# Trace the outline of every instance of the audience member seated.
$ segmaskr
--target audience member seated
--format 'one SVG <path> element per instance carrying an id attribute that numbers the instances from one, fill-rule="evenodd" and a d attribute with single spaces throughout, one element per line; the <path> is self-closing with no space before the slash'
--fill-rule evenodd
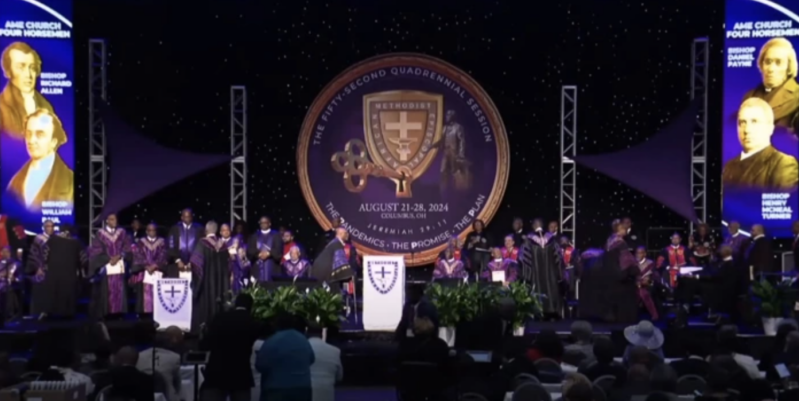
<path id="1" fill-rule="evenodd" d="M 340 355 L 341 353 L 340 349 L 325 342 L 322 338 L 323 331 L 321 326 L 311 324 L 307 331 L 308 339 L 314 354 L 315 360 L 310 369 L 313 401 L 335 401 L 335 384 L 343 379 L 343 368 Z"/>
<path id="2" fill-rule="evenodd" d="M 154 381 L 152 376 L 140 371 L 137 367 L 139 356 L 138 352 L 134 347 L 122 347 L 115 355 L 113 360 L 114 364 L 109 370 L 108 381 L 95 383 L 98 392 L 108 386 L 112 387 L 108 394 L 110 398 L 115 399 L 119 398 L 123 399 L 139 401 L 152 401 L 154 392 Z"/>
<path id="3" fill-rule="evenodd" d="M 737 396 L 730 391 L 733 385 L 729 372 L 717 363 L 709 364 L 708 371 L 706 376 L 707 388 L 702 396 L 695 399 L 698 401 L 732 401 L 737 399 Z M 734 360 L 730 359 L 734 365 Z"/>
<path id="4" fill-rule="evenodd" d="M 644 347 L 657 357 L 662 361 L 664 358 L 662 348 L 664 341 L 664 336 L 661 330 L 656 327 L 649 321 L 644 320 L 635 325 L 624 328 L 624 336 L 628 343 L 623 359 L 626 365 L 630 367 L 629 359 L 630 353 L 634 347 Z"/>
<path id="5" fill-rule="evenodd" d="M 449 356 L 449 349 L 447 343 L 439 337 L 435 331 L 435 327 L 430 319 L 425 317 L 418 317 L 414 320 L 413 331 L 413 336 L 406 338 L 400 342 L 398 354 L 400 363 L 405 362 L 426 362 L 436 364 L 441 369 L 447 371 Z"/>
<path id="6" fill-rule="evenodd" d="M 286 400 L 297 401 L 312 401 L 312 396 L 310 367 L 315 361 L 313 350 L 309 342 L 303 333 L 305 329 L 305 322 L 291 315 L 281 314 L 276 317 L 274 322 L 276 331 L 273 335 L 264 341 L 256 356 L 255 368 L 261 373 L 260 396 L 260 401 Z"/>
<path id="7" fill-rule="evenodd" d="M 651 390 L 650 385 L 650 371 L 645 365 L 639 364 L 634 364 L 629 370 L 624 385 L 618 386 L 608 395 L 610 400 L 615 401 L 630 401 L 631 397 L 649 394 Z"/>
<path id="8" fill-rule="evenodd" d="M 769 351 L 764 353 L 760 358 L 758 366 L 759 370 L 767 372 L 775 365 L 775 356 L 785 352 L 785 346 L 788 335 L 792 332 L 797 331 L 796 321 L 792 319 L 785 319 L 779 323 L 775 337 L 771 347 Z"/>
<path id="9" fill-rule="evenodd" d="M 796 373 L 799 368 L 799 331 L 792 331 L 787 336 L 784 342 L 783 350 L 780 353 L 770 354 L 771 365 L 765 366 L 761 369 L 767 373 L 767 380 L 776 381 L 782 380 L 776 370 L 776 365 L 785 365 L 794 377 L 797 377 Z"/>
<path id="10" fill-rule="evenodd" d="M 651 371 L 657 366 L 663 363 L 663 362 L 657 355 L 653 353 L 645 346 L 634 346 L 634 347 L 626 349 L 627 353 L 624 364 L 628 367 L 637 364 L 645 365 Z"/>
<path id="11" fill-rule="evenodd" d="M 434 324 L 434 331 L 438 331 L 439 324 L 437 311 L 434 305 L 424 297 L 424 286 L 416 284 L 410 284 L 407 289 L 406 303 L 403 308 L 402 316 L 395 333 L 396 340 L 400 342 L 407 337 L 412 330 L 416 317 L 428 318 Z"/>
<path id="12" fill-rule="evenodd" d="M 180 401 L 181 378 L 180 373 L 180 368 L 182 361 L 183 345 L 184 335 L 182 330 L 175 326 L 171 326 L 155 337 L 155 347 L 148 348 L 140 352 L 138 357 L 137 368 L 144 373 L 151 375 L 153 374 L 153 365 L 155 366 L 155 370 L 163 378 L 166 389 L 165 397 L 170 401 Z M 152 362 L 155 357 L 155 363 Z"/>
<path id="13" fill-rule="evenodd" d="M 49 371 L 57 371 L 63 376 L 65 381 L 85 384 L 86 394 L 92 394 L 95 388 L 94 384 L 89 376 L 74 370 L 74 367 L 77 363 L 77 354 L 73 351 L 71 346 L 73 345 L 71 341 L 64 341 L 61 346 L 54 348 L 49 356 L 50 364 Z M 40 380 L 46 380 L 41 377 Z M 152 391 L 150 396 L 152 398 Z"/>
<path id="14" fill-rule="evenodd" d="M 539 372 L 535 365 L 526 355 L 525 345 L 510 341 L 504 345 L 504 353 L 499 370 L 494 376 L 492 382 L 495 387 L 502 388 L 503 392 L 513 391 L 516 377 L 521 374 L 528 374 L 538 378 Z"/>
<path id="15" fill-rule="evenodd" d="M 682 359 L 676 360 L 670 363 L 671 367 L 677 372 L 678 378 L 687 375 L 696 375 L 702 377 L 706 377 L 710 367 L 709 363 L 705 360 L 706 356 L 703 351 L 702 346 L 692 339 L 686 338 L 682 340 L 682 350 L 684 351 L 684 355 Z"/>
<path id="16" fill-rule="evenodd" d="M 770 383 L 765 380 L 753 380 L 741 393 L 741 399 L 746 400 L 766 401 L 767 400 L 777 400 L 776 395 Z"/>
<path id="17" fill-rule="evenodd" d="M 660 364 L 651 371 L 650 378 L 650 391 L 668 394 L 672 399 L 676 399 L 678 376 L 672 367 L 666 364 Z"/>
<path id="18" fill-rule="evenodd" d="M 760 376 L 757 364 L 752 357 L 744 353 L 740 352 L 740 346 L 738 340 L 738 330 L 737 326 L 731 325 L 726 325 L 721 328 L 717 334 L 717 349 L 714 355 L 730 355 L 735 361 L 748 375 L 751 379 L 758 379 Z"/>
<path id="19" fill-rule="evenodd" d="M 4 352 L 0 352 L 0 389 L 20 383 L 21 379 L 15 375 L 13 371 L 8 353 Z"/>
<path id="20" fill-rule="evenodd" d="M 204 377 L 201 392 L 203 401 L 251 401 L 251 390 L 254 386 L 254 381 L 250 363 L 253 346 L 259 334 L 258 326 L 252 316 L 251 312 L 254 300 L 249 294 L 241 293 L 235 299 L 233 309 L 217 314 L 210 323 L 207 333 L 201 342 L 201 348 L 209 353 L 208 363 L 205 368 Z"/>
<path id="21" fill-rule="evenodd" d="M 579 320 L 571 323 L 571 337 L 575 342 L 564 347 L 564 362 L 574 366 L 578 366 L 582 360 L 594 360 L 593 349 L 593 330 L 592 325 L 587 321 Z"/>
<path id="22" fill-rule="evenodd" d="M 563 393 L 563 401 L 594 401 L 594 397 L 591 384 L 582 382 L 577 382 L 568 388 L 568 390 Z"/>
<path id="23" fill-rule="evenodd" d="M 735 390 L 740 393 L 753 381 L 749 376 L 745 369 L 740 366 L 731 355 L 726 355 L 722 354 L 711 357 L 710 361 L 711 371 L 715 369 L 723 370 L 728 380 L 728 388 Z"/>
<path id="24" fill-rule="evenodd" d="M 626 378 L 626 372 L 624 367 L 619 363 L 614 361 L 615 348 L 612 340 L 604 336 L 596 338 L 593 345 L 593 353 L 596 359 L 585 366 L 585 364 L 578 369 L 578 372 L 583 374 L 592 382 L 601 376 L 610 375 L 615 377 L 616 381 L 615 385 L 618 387 L 623 385 Z"/>
<path id="25" fill-rule="evenodd" d="M 562 362 L 564 351 L 564 347 L 560 338 L 556 332 L 552 330 L 542 330 L 537 336 L 531 348 L 527 352 L 527 357 L 533 362 L 544 358 L 553 360 L 559 363 Z"/>
<path id="26" fill-rule="evenodd" d="M 590 387 L 593 383 L 586 376 L 580 373 L 569 373 L 566 374 L 562 383 L 561 389 L 561 393 L 564 394 L 568 393 L 573 386 L 579 384 L 584 384 Z"/>

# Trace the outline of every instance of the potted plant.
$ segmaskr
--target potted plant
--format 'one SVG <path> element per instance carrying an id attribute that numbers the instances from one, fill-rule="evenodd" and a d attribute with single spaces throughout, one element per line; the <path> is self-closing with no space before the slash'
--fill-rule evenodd
<path id="1" fill-rule="evenodd" d="M 786 292 L 786 284 L 781 283 L 775 286 L 765 279 L 760 280 L 752 283 L 752 292 L 758 305 L 763 325 L 764 331 L 767 336 L 775 336 L 780 322 L 783 319 L 786 308 L 787 301 Z"/>
<path id="2" fill-rule="evenodd" d="M 440 284 L 432 283 L 426 292 L 437 311 L 440 325 L 439 330 L 439 337 L 447 343 L 450 347 L 454 346 L 455 340 L 455 328 L 460 319 L 460 294 L 458 288 L 440 286 Z"/>
<path id="3" fill-rule="evenodd" d="M 263 288 L 255 285 L 242 289 L 242 292 L 250 295 L 253 299 L 252 315 L 257 320 L 265 321 L 272 317 L 273 315 L 270 309 L 271 307 L 271 293 Z"/>
<path id="4" fill-rule="evenodd" d="M 526 323 L 542 312 L 542 306 L 540 300 L 540 295 L 534 292 L 533 289 L 522 283 L 514 282 L 509 285 L 507 294 L 515 303 L 515 313 L 512 322 L 514 336 L 523 336 Z"/>
<path id="5" fill-rule="evenodd" d="M 342 314 L 344 307 L 344 303 L 341 294 L 331 291 L 329 287 L 320 287 L 307 291 L 299 306 L 299 313 L 309 322 L 315 322 L 322 327 L 322 339 L 326 341 L 328 328 L 338 328 L 344 318 Z"/>

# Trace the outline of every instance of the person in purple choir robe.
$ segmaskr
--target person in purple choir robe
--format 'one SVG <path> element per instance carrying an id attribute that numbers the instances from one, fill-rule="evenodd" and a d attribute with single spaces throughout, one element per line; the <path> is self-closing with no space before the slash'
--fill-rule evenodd
<path id="1" fill-rule="evenodd" d="M 252 262 L 251 268 L 251 272 L 254 278 L 257 282 L 262 282 L 269 281 L 273 274 L 280 274 L 280 266 L 283 255 L 282 235 L 277 231 L 272 229 L 272 223 L 269 217 L 263 216 L 259 221 L 259 230 L 250 237 L 247 244 L 247 252 L 248 256 Z"/>
<path id="2" fill-rule="evenodd" d="M 250 283 L 250 262 L 246 255 L 246 247 L 244 243 L 244 238 L 240 235 L 234 235 L 229 224 L 222 224 L 219 231 L 222 242 L 226 245 L 229 259 L 228 260 L 230 275 L 230 287 L 232 294 L 236 295 Z"/>
<path id="3" fill-rule="evenodd" d="M 31 278 L 31 314 L 36 315 L 41 319 L 49 317 L 62 318 L 69 318 L 74 316 L 78 297 L 78 285 L 79 269 L 81 265 L 80 254 L 83 246 L 77 241 L 56 235 L 53 221 L 47 220 L 44 224 L 42 234 L 36 236 L 31 246 L 25 270 L 25 274 Z"/>
<path id="4" fill-rule="evenodd" d="M 192 270 L 188 261 L 196 246 L 203 237 L 203 227 L 193 222 L 193 212 L 188 208 L 181 211 L 181 221 L 170 229 L 167 237 L 168 257 L 168 265 L 164 276 L 175 278 L 179 277 L 179 272 Z"/>
<path id="5" fill-rule="evenodd" d="M 126 231 L 118 226 L 117 214 L 111 214 L 106 218 L 105 227 L 97 232 L 90 243 L 89 252 L 89 272 L 93 279 L 92 303 L 91 310 L 94 317 L 98 319 L 118 316 L 127 312 L 127 299 L 125 278 L 132 260 L 131 240 Z"/>
<path id="6" fill-rule="evenodd" d="M 727 228 L 728 233 L 724 238 L 723 245 L 731 246 L 733 258 L 737 261 L 743 261 L 746 248 L 746 244 L 748 243 L 749 237 L 741 232 L 739 222 L 735 221 L 729 221 Z"/>
<path id="7" fill-rule="evenodd" d="M 460 259 L 455 257 L 455 250 L 451 245 L 443 251 L 443 255 L 439 258 L 433 271 L 432 281 L 439 279 L 450 279 L 452 278 L 463 279 L 468 277 L 468 273 L 465 268 L 463 263 Z"/>
<path id="8" fill-rule="evenodd" d="M 492 281 L 493 272 L 500 271 L 504 271 L 505 275 L 503 285 L 507 286 L 510 283 L 516 281 L 517 275 L 517 265 L 512 259 L 504 259 L 502 255 L 502 250 L 498 247 L 493 247 L 491 250 L 491 261 L 487 264 L 487 268 L 481 273 L 481 278 Z"/>
<path id="9" fill-rule="evenodd" d="M 155 224 L 151 223 L 146 226 L 144 237 L 139 239 L 133 252 L 133 260 L 129 282 L 134 286 L 137 297 L 136 302 L 136 313 L 141 314 L 153 314 L 153 285 L 146 277 L 155 280 L 162 276 L 167 264 L 167 252 L 166 243 L 163 238 L 157 237 L 157 228 Z"/>
<path id="10" fill-rule="evenodd" d="M 0 249 L 0 328 L 6 320 L 7 321 L 22 315 L 22 270 L 20 262 L 13 258 L 10 247 L 6 246 Z"/>
<path id="11" fill-rule="evenodd" d="M 645 247 L 639 246 L 636 250 L 636 259 L 638 262 L 639 274 L 637 282 L 638 293 L 638 297 L 640 301 L 644 306 L 650 315 L 652 321 L 657 321 L 659 318 L 659 314 L 653 298 L 653 290 L 660 281 L 660 275 L 653 260 L 647 258 L 647 253 Z"/>
<path id="12" fill-rule="evenodd" d="M 302 257 L 302 253 L 299 247 L 295 245 L 289 251 L 289 259 L 283 261 L 282 267 L 284 276 L 293 278 L 302 277 L 307 277 L 310 269 L 310 262 Z"/>
<path id="13" fill-rule="evenodd" d="M 214 315 L 220 309 L 230 290 L 230 255 L 228 249 L 230 237 L 226 240 L 217 236 L 218 226 L 216 222 L 210 220 L 205 227 L 205 236 L 199 243 L 192 254 L 189 262 L 192 269 L 193 310 L 192 323 L 192 332 L 199 332 L 204 325 L 210 322 Z"/>

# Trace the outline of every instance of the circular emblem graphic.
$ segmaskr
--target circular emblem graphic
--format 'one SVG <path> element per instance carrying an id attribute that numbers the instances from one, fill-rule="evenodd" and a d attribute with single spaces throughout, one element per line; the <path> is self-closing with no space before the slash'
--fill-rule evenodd
<path id="1" fill-rule="evenodd" d="M 453 236 L 465 237 L 476 218 L 488 222 L 496 212 L 506 188 L 509 170 L 509 146 L 503 123 L 495 105 L 480 86 L 463 71 L 439 59 L 418 54 L 389 54 L 370 59 L 355 65 L 334 79 L 315 100 L 304 120 L 298 144 L 298 174 L 303 194 L 317 221 L 326 229 L 331 229 L 334 220 L 339 219 L 349 232 L 354 245 L 362 253 L 376 255 L 402 254 L 410 267 L 433 262 Z"/>
<path id="2" fill-rule="evenodd" d="M 156 292 L 158 296 L 158 299 L 163 309 L 170 314 L 174 314 L 181 310 L 188 298 L 189 288 L 186 280 L 176 279 L 178 280 L 161 280 L 157 282 Z"/>
<path id="3" fill-rule="evenodd" d="M 384 295 L 391 291 L 394 287 L 397 281 L 399 274 L 399 269 L 398 262 L 382 262 L 380 263 L 371 263 L 367 264 L 367 269 L 368 277 L 373 288 Z M 388 270 L 386 270 L 386 266 L 390 266 Z"/>

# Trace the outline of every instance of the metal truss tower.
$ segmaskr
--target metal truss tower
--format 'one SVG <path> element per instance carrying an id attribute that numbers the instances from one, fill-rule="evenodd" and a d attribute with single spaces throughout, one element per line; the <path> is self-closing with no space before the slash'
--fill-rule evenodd
<path id="1" fill-rule="evenodd" d="M 560 177 L 560 223 L 561 231 L 571 237 L 572 241 L 576 242 L 576 166 L 574 160 L 577 148 L 577 110 L 578 106 L 576 85 L 561 86 L 561 125 L 560 140 L 561 150 Z"/>
<path id="2" fill-rule="evenodd" d="M 247 216 L 247 170 L 246 166 L 247 146 L 247 95 L 245 86 L 230 86 L 230 122 L 231 126 L 230 137 L 231 146 L 230 179 L 230 208 L 231 225 L 238 220 L 245 221 Z"/>
<path id="3" fill-rule="evenodd" d="M 107 81 L 107 56 L 105 39 L 89 39 L 89 122 L 90 136 L 89 141 L 90 153 L 89 175 L 90 179 L 89 196 L 89 226 L 91 236 L 103 225 L 101 214 L 105 204 L 107 175 L 106 156 L 105 127 L 99 111 L 99 103 L 107 99 L 106 85 Z"/>
<path id="4" fill-rule="evenodd" d="M 691 187 L 694 208 L 699 221 L 707 223 L 707 132 L 709 76 L 709 43 L 708 38 L 695 38 L 692 44 L 691 73 L 691 99 L 701 98 L 701 102 L 696 121 L 692 144 L 692 152 Z M 695 222 L 690 222 L 690 232 L 694 231 Z"/>

